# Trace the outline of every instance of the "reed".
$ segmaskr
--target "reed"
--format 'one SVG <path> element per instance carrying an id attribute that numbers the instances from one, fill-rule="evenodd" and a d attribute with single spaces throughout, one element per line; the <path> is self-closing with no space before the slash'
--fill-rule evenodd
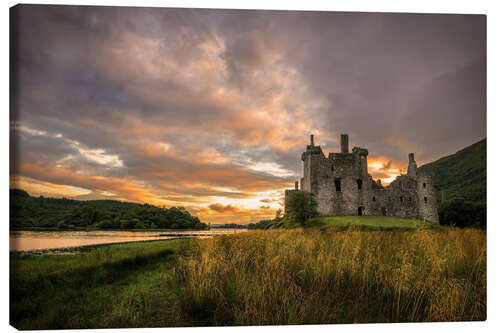
<path id="1" fill-rule="evenodd" d="M 471 229 L 455 230 L 375 231 L 339 231 L 310 229 L 296 230 L 255 231 L 231 236 L 224 236 L 198 242 L 178 263 L 174 269 L 182 313 L 187 319 L 203 325 L 249 325 L 390 322 L 455 321 L 486 320 L 486 237 L 484 231 Z"/>

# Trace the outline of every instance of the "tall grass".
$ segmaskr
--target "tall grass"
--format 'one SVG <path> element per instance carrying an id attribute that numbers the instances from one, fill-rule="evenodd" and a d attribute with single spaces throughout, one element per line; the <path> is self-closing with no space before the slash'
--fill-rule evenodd
<path id="1" fill-rule="evenodd" d="M 237 235 L 223 236 L 197 242 L 187 255 L 181 257 L 174 270 L 181 314 L 186 320 L 203 325 L 247 325 L 380 322 L 453 321 L 486 320 L 486 238 L 484 230 L 471 230 L 359 231 L 337 232 L 333 230 L 292 230 L 256 231 Z"/>
<path id="2" fill-rule="evenodd" d="M 20 329 L 136 327 L 337 323 L 484 320 L 486 316 L 486 236 L 484 230 L 456 230 L 448 228 L 380 231 L 356 229 L 349 227 L 322 229 L 254 231 L 202 240 L 187 239 L 114 245 L 91 249 L 87 252 L 68 255 L 30 255 L 12 254 L 10 264 L 10 323 Z"/>

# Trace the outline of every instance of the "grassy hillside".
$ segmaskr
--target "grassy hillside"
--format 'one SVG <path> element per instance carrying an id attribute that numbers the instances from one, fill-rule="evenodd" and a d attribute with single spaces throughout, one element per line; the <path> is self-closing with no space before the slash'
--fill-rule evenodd
<path id="1" fill-rule="evenodd" d="M 305 227 L 335 227 L 356 226 L 367 227 L 367 229 L 373 228 L 380 229 L 405 228 L 413 229 L 413 228 L 429 226 L 431 223 L 420 220 L 385 216 L 328 216 L 324 217 L 318 217 L 309 219 L 306 223 Z"/>
<path id="2" fill-rule="evenodd" d="M 448 200 L 459 197 L 463 198 L 470 201 L 486 201 L 486 138 L 476 143 L 459 151 L 455 154 L 444 157 L 438 160 L 424 165 L 418 168 L 418 172 L 424 172 L 432 175 L 433 177 L 437 193 L 438 203 L 443 199 Z"/>

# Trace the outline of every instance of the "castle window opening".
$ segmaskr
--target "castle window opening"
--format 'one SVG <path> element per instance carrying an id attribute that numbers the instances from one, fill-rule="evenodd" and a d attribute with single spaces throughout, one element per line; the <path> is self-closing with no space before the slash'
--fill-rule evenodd
<path id="1" fill-rule="evenodd" d="M 403 196 L 400 197 L 400 202 L 403 203 Z"/>
<path id="2" fill-rule="evenodd" d="M 411 202 L 411 197 L 410 198 L 409 196 L 408 201 Z"/>
<path id="3" fill-rule="evenodd" d="M 362 180 L 361 179 L 357 179 L 357 184 L 358 190 L 361 190 L 362 188 Z"/>
<path id="4" fill-rule="evenodd" d="M 427 203 L 427 197 L 424 197 L 424 203 Z"/>
<path id="5" fill-rule="evenodd" d="M 341 180 L 340 178 L 336 178 L 335 181 L 335 187 L 337 192 L 341 192 Z"/>
<path id="6" fill-rule="evenodd" d="M 423 188 L 426 188 L 426 183 L 423 183 Z"/>
<path id="7" fill-rule="evenodd" d="M 334 165 L 332 163 L 331 167 L 331 171 L 334 171 Z"/>
<path id="8" fill-rule="evenodd" d="M 372 199 L 373 202 L 377 201 L 376 200 L 375 196 L 373 196 Z"/>

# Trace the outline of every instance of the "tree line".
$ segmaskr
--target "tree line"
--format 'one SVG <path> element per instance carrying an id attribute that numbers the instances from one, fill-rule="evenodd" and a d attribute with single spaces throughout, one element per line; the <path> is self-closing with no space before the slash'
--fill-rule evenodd
<path id="1" fill-rule="evenodd" d="M 63 198 L 56 198 L 32 197 L 26 191 L 18 189 L 10 189 L 10 229 L 25 229 L 38 228 L 64 230 L 112 229 L 206 229 L 207 225 L 199 220 L 197 216 L 193 216 L 183 207 L 175 207 L 167 208 L 150 205 L 109 200 L 100 200 L 82 201 Z"/>

